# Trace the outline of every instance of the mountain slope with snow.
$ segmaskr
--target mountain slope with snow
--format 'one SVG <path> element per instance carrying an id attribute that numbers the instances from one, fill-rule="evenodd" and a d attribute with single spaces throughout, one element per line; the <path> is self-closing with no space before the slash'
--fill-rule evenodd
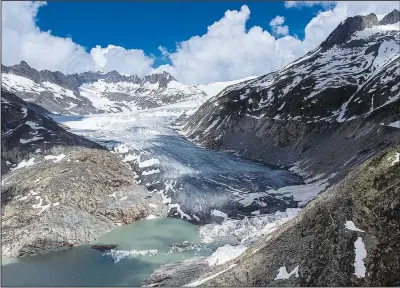
<path id="1" fill-rule="evenodd" d="M 8 67 L 2 65 L 2 89 L 14 93 L 26 101 L 35 103 L 42 106 L 52 112 L 62 114 L 77 114 L 82 115 L 96 113 L 130 111 L 158 107 L 173 103 L 201 98 L 207 96 L 203 91 L 193 86 L 183 84 L 177 81 L 169 74 L 165 72 L 146 76 L 142 78 L 134 75 L 130 76 L 122 75 L 115 71 L 104 73 L 85 72 L 80 74 L 66 75 L 59 72 L 44 71 L 38 71 L 30 67 L 26 62 L 22 61 L 19 65 Z"/>
<path id="2" fill-rule="evenodd" d="M 215 96 L 221 92 L 226 88 L 232 85 L 249 80 L 256 78 L 258 76 L 252 76 L 248 77 L 236 80 L 223 82 L 214 82 L 207 84 L 201 84 L 194 86 L 197 88 L 203 91 L 210 98 Z"/>
<path id="3" fill-rule="evenodd" d="M 374 13 L 367 16 L 351 17 L 342 22 L 319 47 L 280 70 L 260 77 L 230 86 L 214 98 L 210 99 L 191 116 L 183 128 L 184 133 L 190 138 L 203 145 L 225 150 L 234 150 L 247 157 L 276 164 L 289 165 L 298 162 L 298 166 L 310 172 L 333 173 L 346 163 L 352 165 L 370 156 L 379 147 L 398 142 L 399 131 L 389 124 L 399 120 L 400 110 L 400 47 L 400 24 L 396 17 L 384 17 L 386 25 L 381 25 Z M 329 159 L 325 156 L 330 153 Z"/>

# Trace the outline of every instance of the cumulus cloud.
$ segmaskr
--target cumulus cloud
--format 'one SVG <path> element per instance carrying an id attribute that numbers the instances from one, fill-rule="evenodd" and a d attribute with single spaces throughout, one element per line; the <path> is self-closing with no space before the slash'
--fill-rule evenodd
<path id="1" fill-rule="evenodd" d="M 133 49 L 125 49 L 122 47 L 112 45 L 108 45 L 108 47 L 104 48 L 97 46 L 91 49 L 90 54 L 92 57 L 96 66 L 96 70 L 107 72 L 114 70 L 116 70 L 121 73 L 128 74 L 136 74 L 140 76 L 145 75 L 149 73 L 155 60 L 147 56 L 146 56 L 143 50 Z"/>
<path id="2" fill-rule="evenodd" d="M 357 15 L 365 15 L 370 13 L 385 14 L 399 7 L 397 2 L 355 2 L 336 2 L 326 11 L 319 12 L 305 27 L 305 37 L 301 40 L 290 35 L 284 16 L 276 16 L 270 23 L 273 35 L 259 26 L 246 28 L 246 24 L 250 17 L 250 9 L 244 4 L 239 11 L 226 11 L 222 18 L 209 26 L 206 33 L 178 43 L 174 51 L 167 51 L 163 46 L 159 46 L 162 57 L 168 57 L 171 64 L 153 68 L 155 56 L 149 56 L 139 49 L 131 49 L 110 45 L 104 48 L 97 46 L 88 51 L 70 38 L 62 38 L 53 36 L 50 31 L 40 31 L 35 22 L 38 9 L 46 4 L 42 2 L 2 2 L 2 60 L 4 65 L 12 65 L 24 60 L 37 69 L 58 70 L 65 73 L 72 73 L 86 71 L 105 71 L 116 70 L 122 73 L 143 75 L 154 72 L 167 71 L 182 83 L 193 84 L 232 80 L 255 75 L 262 75 L 279 69 L 318 46 L 333 30 L 342 21 L 347 17 Z M 298 8 L 315 5 L 325 5 L 317 1 L 311 2 L 285 2 L 287 8 Z"/>
<path id="3" fill-rule="evenodd" d="M 51 31 L 40 31 L 36 24 L 36 18 L 39 8 L 46 5 L 46 2 L 38 2 L 6 2 L 2 3 L 2 63 L 5 65 L 13 65 L 18 63 L 23 60 L 33 67 L 40 70 L 44 69 L 60 71 L 64 73 L 72 73 L 88 71 L 102 71 L 107 72 L 112 70 L 116 70 L 122 73 L 144 75 L 150 72 L 154 60 L 144 54 L 143 50 L 129 49 L 111 45 L 105 48 L 97 46 L 88 53 L 85 48 L 78 44 L 74 43 L 71 38 L 64 38 L 51 35 Z"/>
<path id="4" fill-rule="evenodd" d="M 271 27 L 275 27 L 283 24 L 285 20 L 286 19 L 282 16 L 278 16 L 280 15 L 277 16 L 273 19 L 270 21 L 270 25 Z"/>
<path id="5" fill-rule="evenodd" d="M 250 9 L 244 5 L 240 11 L 227 11 L 223 18 L 208 27 L 207 33 L 201 36 L 195 36 L 178 44 L 175 52 L 170 55 L 172 66 L 163 67 L 169 70 L 177 79 L 191 84 L 230 80 L 255 75 L 262 75 L 282 68 L 294 60 L 315 48 L 336 28 L 338 24 L 348 17 L 358 15 L 366 15 L 370 13 L 383 14 L 391 12 L 399 4 L 396 2 L 337 2 L 332 9 L 320 12 L 305 26 L 305 38 L 301 40 L 289 35 L 282 37 L 275 37 L 260 27 L 255 26 L 246 31 L 246 23 L 250 16 Z M 284 22 L 284 18 L 276 17 L 271 24 L 281 27 Z M 281 29 L 280 33 L 287 33 Z"/>
<path id="6" fill-rule="evenodd" d="M 247 30 L 245 26 L 250 16 L 250 9 L 244 4 L 239 11 L 226 11 L 224 17 L 214 23 L 208 27 L 207 33 L 201 36 L 193 36 L 189 40 L 178 43 L 176 50 L 169 55 L 172 66 L 159 67 L 168 71 L 181 81 L 192 84 L 216 81 L 225 81 L 265 73 L 276 70 L 280 68 L 300 55 L 306 52 L 301 45 L 301 41 L 292 37 L 287 36 L 277 39 L 268 32 L 259 26 L 255 26 Z M 286 37 L 290 38 L 289 42 Z"/>
<path id="7" fill-rule="evenodd" d="M 289 33 L 289 29 L 287 25 L 283 25 L 285 19 L 283 16 L 279 16 L 279 15 L 270 21 L 270 25 L 272 29 L 273 32 L 278 35 L 288 35 Z"/>

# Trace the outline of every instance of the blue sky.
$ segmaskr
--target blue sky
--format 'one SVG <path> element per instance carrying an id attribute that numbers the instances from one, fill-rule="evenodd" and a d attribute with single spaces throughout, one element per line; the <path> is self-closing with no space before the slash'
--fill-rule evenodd
<path id="1" fill-rule="evenodd" d="M 305 7 L 301 10 L 285 8 L 284 2 L 193 2 L 189 1 L 167 2 L 96 2 L 76 2 L 50 2 L 44 7 L 39 10 L 37 24 L 43 31 L 51 30 L 53 35 L 64 37 L 72 37 L 73 41 L 89 49 L 97 45 L 104 47 L 110 44 L 121 46 L 128 49 L 142 49 L 148 54 L 152 53 L 156 56 L 155 67 L 161 64 L 169 63 L 168 58 L 162 57 L 158 47 L 161 45 L 170 51 L 175 49 L 176 43 L 186 40 L 193 36 L 206 34 L 208 26 L 219 20 L 224 14 L 226 10 L 239 10 L 245 3 L 251 11 L 251 16 L 245 27 L 259 26 L 271 32 L 270 21 L 279 14 L 285 17 L 285 25 L 290 26 L 289 33 L 303 39 L 304 35 L 304 29 L 308 22 L 323 8 L 320 4 L 310 7 Z"/>
<path id="2" fill-rule="evenodd" d="M 397 1 L 333 1 L 237 2 L 196 2 L 190 1 L 164 2 L 87 2 L 73 1 L 69 2 L 7 1 L 2 3 L 2 65 L 14 65 L 23 60 L 35 69 L 57 71 L 67 74 L 89 71 L 98 71 L 107 72 L 115 70 L 121 73 L 141 76 L 164 71 L 168 72 L 178 80 L 186 84 L 204 84 L 212 82 L 235 80 L 251 76 L 263 75 L 278 70 L 314 49 L 344 20 L 348 17 L 373 13 L 381 15 L 386 14 L 399 7 Z"/>

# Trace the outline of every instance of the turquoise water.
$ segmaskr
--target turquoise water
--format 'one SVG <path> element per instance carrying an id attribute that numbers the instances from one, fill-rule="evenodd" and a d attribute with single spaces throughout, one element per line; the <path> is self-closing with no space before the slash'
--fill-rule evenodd
<path id="1" fill-rule="evenodd" d="M 14 259 L 2 259 L 2 286 L 140 286 L 141 281 L 145 280 L 156 268 L 163 264 L 180 261 L 197 255 L 201 256 L 210 255 L 217 247 L 217 243 L 205 245 L 201 244 L 197 226 L 178 219 L 167 218 L 163 219 L 142 220 L 131 224 L 118 227 L 92 243 L 67 250 L 54 252 L 37 256 Z M 158 253 L 153 256 L 148 255 L 130 256 L 115 263 L 110 255 L 105 255 L 101 252 L 90 248 L 94 244 L 114 244 L 119 245 L 114 250 L 130 250 L 134 249 L 141 250 L 157 249 Z M 181 252 L 170 252 L 170 245 L 184 241 L 198 243 L 197 247 L 199 251 L 195 249 Z"/>

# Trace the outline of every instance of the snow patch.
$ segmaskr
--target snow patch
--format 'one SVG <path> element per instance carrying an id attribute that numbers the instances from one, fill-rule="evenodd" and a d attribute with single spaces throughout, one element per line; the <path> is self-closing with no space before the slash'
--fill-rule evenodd
<path id="1" fill-rule="evenodd" d="M 271 189 L 266 192 L 268 194 L 279 194 L 287 196 L 292 196 L 295 201 L 299 202 L 299 205 L 305 205 L 317 195 L 328 187 L 329 183 L 327 179 L 323 179 L 315 182 L 302 185 L 288 186 L 283 187 L 276 190 Z"/>
<path id="2" fill-rule="evenodd" d="M 51 155 L 47 155 L 44 157 L 46 161 L 47 160 L 53 160 L 54 163 L 60 162 L 66 155 L 65 154 L 61 154 L 57 156 Z"/>
<path id="3" fill-rule="evenodd" d="M 396 154 L 394 156 L 390 158 L 391 160 L 391 166 L 392 166 L 399 162 L 400 160 L 400 153 L 398 152 L 396 152 Z"/>
<path id="4" fill-rule="evenodd" d="M 30 139 L 20 139 L 20 143 L 23 144 L 24 144 L 36 141 L 41 140 L 44 138 L 42 137 L 35 136 Z"/>
<path id="5" fill-rule="evenodd" d="M 346 229 L 353 231 L 362 232 L 366 232 L 356 227 L 353 221 L 346 221 L 345 226 Z"/>
<path id="6" fill-rule="evenodd" d="M 387 126 L 388 126 L 400 129 L 400 120 L 393 122 L 388 124 Z"/>
<path id="7" fill-rule="evenodd" d="M 162 172 L 158 169 L 153 169 L 148 171 L 144 171 L 143 170 L 142 175 L 149 175 L 156 174 Z"/>
<path id="8" fill-rule="evenodd" d="M 206 261 L 207 261 L 209 266 L 212 266 L 221 265 L 240 256 L 242 254 L 247 250 L 247 247 L 243 245 L 232 246 L 228 244 L 225 245 L 218 248 Z"/>
<path id="9" fill-rule="evenodd" d="M 367 250 L 366 252 L 365 246 L 361 237 L 358 237 L 354 244 L 355 250 L 355 258 L 354 262 L 355 272 L 354 274 L 359 278 L 364 278 L 366 273 L 366 268 L 363 260 L 365 259 L 367 255 Z"/>
<path id="10" fill-rule="evenodd" d="M 139 168 L 142 168 L 151 167 L 151 166 L 160 164 L 160 161 L 157 159 L 153 159 L 155 158 L 151 159 L 150 159 L 139 163 Z"/>
<path id="11" fill-rule="evenodd" d="M 298 270 L 299 266 L 298 264 L 290 273 L 288 273 L 285 266 L 280 267 L 279 271 L 278 269 L 278 274 L 274 280 L 290 279 L 289 278 L 294 274 L 297 279 L 299 276 Z"/>
<path id="12" fill-rule="evenodd" d="M 35 157 L 33 157 L 31 158 L 30 159 L 26 161 L 25 159 L 23 160 L 19 163 L 18 164 L 15 168 L 11 168 L 10 171 L 12 171 L 27 167 L 31 166 L 40 162 L 35 163 L 35 161 L 34 163 Z"/>

